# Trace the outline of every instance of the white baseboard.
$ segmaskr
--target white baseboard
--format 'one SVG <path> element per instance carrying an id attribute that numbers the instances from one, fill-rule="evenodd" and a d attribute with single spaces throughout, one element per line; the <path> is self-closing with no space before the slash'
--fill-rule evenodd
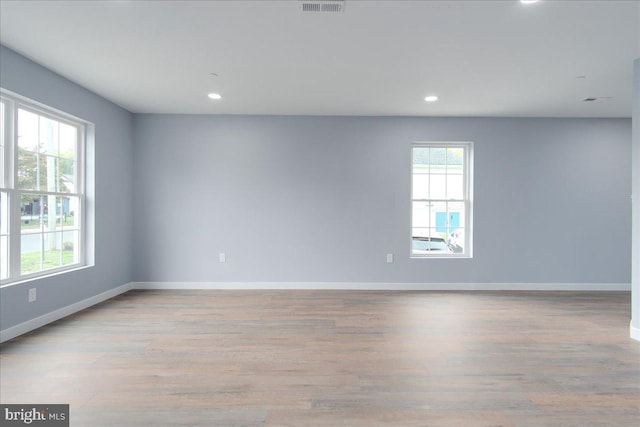
<path id="1" fill-rule="evenodd" d="M 634 327 L 632 323 L 630 323 L 630 337 L 635 340 L 640 341 L 640 328 L 638 328 Z"/>
<path id="2" fill-rule="evenodd" d="M 507 291 L 511 290 L 524 291 L 631 291 L 631 283 L 400 283 L 354 282 L 132 282 L 132 289 L 163 290 L 179 290 L 221 290 L 226 289 L 249 290 L 395 290 L 407 291 L 411 290 L 422 291 Z"/>
<path id="3" fill-rule="evenodd" d="M 89 298 L 70 305 L 9 328 L 0 331 L 0 342 L 4 342 L 13 338 L 70 315 L 126 292 L 133 288 L 132 283 L 129 283 Z"/>

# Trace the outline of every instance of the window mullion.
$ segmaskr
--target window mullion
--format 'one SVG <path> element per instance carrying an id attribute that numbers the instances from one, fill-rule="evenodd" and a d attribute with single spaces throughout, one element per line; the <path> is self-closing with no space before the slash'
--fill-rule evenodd
<path id="1" fill-rule="evenodd" d="M 21 190 L 19 191 L 23 194 L 41 195 L 45 196 L 68 197 L 82 197 L 81 193 L 75 193 L 53 192 L 46 191 L 28 190 Z"/>

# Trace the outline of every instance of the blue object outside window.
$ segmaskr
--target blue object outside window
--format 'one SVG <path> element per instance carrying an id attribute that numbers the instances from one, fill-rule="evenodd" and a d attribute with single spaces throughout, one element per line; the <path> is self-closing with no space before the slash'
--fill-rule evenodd
<path id="1" fill-rule="evenodd" d="M 449 219 L 448 230 L 447 227 L 447 212 L 436 212 L 436 231 L 444 233 L 451 233 L 455 231 L 460 225 L 460 212 L 449 212 Z"/>

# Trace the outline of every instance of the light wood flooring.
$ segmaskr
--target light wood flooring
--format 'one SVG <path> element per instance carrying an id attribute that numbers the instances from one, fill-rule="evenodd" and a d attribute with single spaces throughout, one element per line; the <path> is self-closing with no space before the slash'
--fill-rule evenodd
<path id="1" fill-rule="evenodd" d="M 0 345 L 0 402 L 5 403 L 70 403 L 71 426 L 381 426 L 563 426 L 640 426 L 640 343 L 629 339 L 630 294 L 625 292 L 403 292 L 363 291 L 162 291 L 130 292 Z"/>

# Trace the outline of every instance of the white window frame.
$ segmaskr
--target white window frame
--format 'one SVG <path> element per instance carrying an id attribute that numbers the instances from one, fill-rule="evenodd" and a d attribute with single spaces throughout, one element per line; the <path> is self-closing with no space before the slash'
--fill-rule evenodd
<path id="1" fill-rule="evenodd" d="M 412 143 L 410 149 L 410 210 L 409 248 L 410 258 L 415 259 L 468 259 L 473 258 L 473 161 L 474 157 L 473 146 L 473 142 L 465 141 L 421 141 Z M 465 230 L 464 253 L 458 253 L 414 254 L 413 247 L 413 206 L 414 202 L 453 202 L 464 202 L 465 210 L 464 228 Z M 414 190 L 413 186 L 414 176 L 413 170 L 414 158 L 414 148 L 421 148 L 419 147 L 432 148 L 461 148 L 464 150 L 463 163 L 463 199 L 414 199 Z"/>
<path id="2" fill-rule="evenodd" d="M 87 196 L 86 155 L 88 130 L 91 124 L 79 118 L 1 88 L 0 96 L 5 105 L 5 131 L 3 160 L 4 183 L 0 182 L 0 189 L 8 195 L 9 235 L 9 277 L 0 281 L 0 287 L 24 281 L 48 276 L 82 268 L 87 266 Z M 75 192 L 69 193 L 57 191 L 53 192 L 41 190 L 24 190 L 17 188 L 18 138 L 17 132 L 18 126 L 18 109 L 22 109 L 53 120 L 75 127 L 77 131 L 76 164 L 77 171 Z M 25 274 L 21 274 L 20 262 L 21 230 L 21 196 L 26 194 L 43 195 L 54 195 L 58 197 L 79 197 L 78 240 L 78 259 L 75 263 Z"/>

